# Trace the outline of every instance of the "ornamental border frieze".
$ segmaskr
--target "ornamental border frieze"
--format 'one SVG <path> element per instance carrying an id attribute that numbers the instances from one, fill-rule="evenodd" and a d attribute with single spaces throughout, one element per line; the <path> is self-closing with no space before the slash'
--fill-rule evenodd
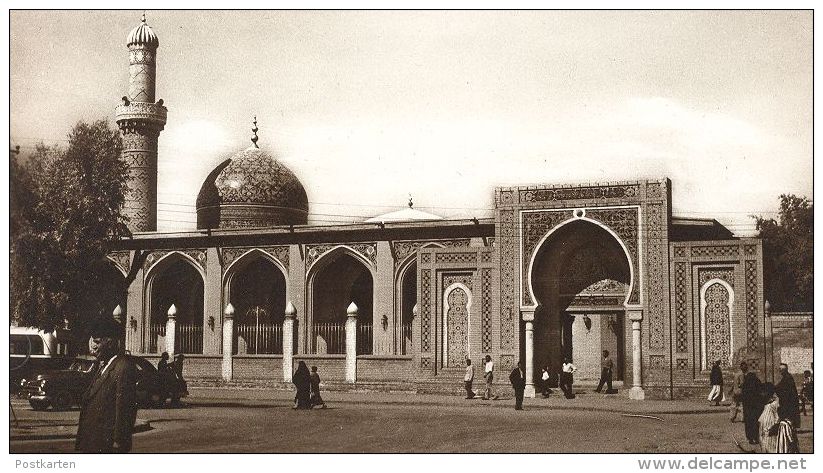
<path id="1" fill-rule="evenodd" d="M 376 266 L 377 262 L 377 242 L 372 242 L 368 243 L 348 244 L 330 244 L 306 245 L 306 268 L 309 269 L 323 256 L 329 252 L 337 248 L 346 248 L 355 252 L 370 262 L 371 266 Z"/>
<path id="2" fill-rule="evenodd" d="M 199 268 L 205 271 L 207 257 L 205 249 L 191 249 L 187 250 L 155 251 L 150 252 L 145 259 L 143 267 L 146 274 L 148 274 L 155 265 L 161 260 L 174 253 L 187 256 L 199 266 Z"/>
<path id="3" fill-rule="evenodd" d="M 428 245 L 434 245 L 445 248 L 466 247 L 470 247 L 470 239 L 452 239 L 448 240 L 411 240 L 397 241 L 392 244 L 395 257 L 395 266 L 401 264 L 411 254 Z"/>
<path id="4" fill-rule="evenodd" d="M 738 257 L 740 246 L 735 244 L 736 245 L 722 245 L 700 246 L 692 246 L 690 253 L 691 257 L 696 258 L 721 258 Z"/>
<path id="5" fill-rule="evenodd" d="M 289 257 L 290 253 L 289 246 L 285 245 L 261 247 L 234 247 L 221 249 L 222 271 L 224 272 L 230 267 L 233 262 L 250 252 L 257 250 L 264 253 L 279 263 L 288 271 L 289 269 Z"/>
<path id="6" fill-rule="evenodd" d="M 584 219 L 595 220 L 616 233 L 628 251 L 633 269 L 632 291 L 629 297 L 629 303 L 638 303 L 640 298 L 639 267 L 639 206 L 628 206 L 626 207 L 599 207 L 572 209 L 529 210 L 521 211 L 522 232 L 521 239 L 522 248 L 521 257 L 521 303 L 525 306 L 530 306 L 534 304 L 529 285 L 529 267 L 539 242 L 548 234 L 561 224 L 569 220 Z"/>
<path id="7" fill-rule="evenodd" d="M 125 274 L 129 273 L 131 266 L 131 256 L 129 251 L 115 251 L 108 254 L 107 258 Z"/>
<path id="8" fill-rule="evenodd" d="M 630 199 L 637 198 L 640 194 L 640 184 L 629 184 L 625 185 L 605 186 L 565 187 L 547 189 L 520 189 L 519 194 L 520 202 L 527 203 L 584 200 Z"/>

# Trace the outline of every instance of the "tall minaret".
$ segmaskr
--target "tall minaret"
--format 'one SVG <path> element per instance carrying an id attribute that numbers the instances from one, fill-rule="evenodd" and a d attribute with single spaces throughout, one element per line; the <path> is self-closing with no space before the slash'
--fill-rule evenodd
<path id="1" fill-rule="evenodd" d="M 123 138 L 122 159 L 128 164 L 129 176 L 124 212 L 129 219 L 128 226 L 132 232 L 157 231 L 157 161 L 158 137 L 166 122 L 167 111 L 162 100 L 155 101 L 155 85 L 156 53 L 159 43 L 156 35 L 146 23 L 145 13 L 140 24 L 132 30 L 127 37 L 127 45 L 129 52 L 129 86 L 128 95 L 123 97 L 123 104 L 115 108 L 116 120 Z"/>

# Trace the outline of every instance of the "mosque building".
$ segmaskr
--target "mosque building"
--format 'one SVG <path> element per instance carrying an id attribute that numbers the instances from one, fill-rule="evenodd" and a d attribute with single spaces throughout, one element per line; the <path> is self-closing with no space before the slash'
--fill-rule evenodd
<path id="1" fill-rule="evenodd" d="M 111 301 L 125 323 L 127 349 L 151 359 L 163 352 L 186 354 L 186 377 L 193 379 L 275 383 L 289 382 L 299 360 L 318 367 L 324 381 L 459 392 L 467 357 L 477 365 L 486 354 L 496 362 L 496 383 L 508 385 L 508 372 L 522 359 L 527 374 L 527 395 L 533 395 L 543 367 L 556 374 L 567 356 L 578 366 L 575 380 L 598 380 L 601 350 L 611 351 L 618 386 L 633 399 L 682 397 L 705 391 L 712 362 L 719 359 L 726 369 L 744 359 L 761 372 L 772 370 L 765 346 L 762 246 L 759 239 L 737 238 L 714 219 L 682 218 L 672 214 L 672 183 L 667 178 L 577 185 L 527 185 L 494 188 L 494 218 L 453 221 L 415 209 L 411 201 L 405 209 L 346 225 L 308 226 L 309 200 L 301 179 L 258 144 L 256 121 L 250 145 L 218 165 L 205 179 L 196 200 L 197 231 L 170 234 L 156 232 L 158 139 L 166 123 L 167 108 L 155 96 L 156 62 L 159 40 L 144 18 L 128 35 L 129 89 L 115 115 L 123 140 L 122 158 L 129 164 L 129 184 L 125 210 L 134 237 L 114 242 L 110 256 L 112 277 L 123 281 L 125 297 Z"/>

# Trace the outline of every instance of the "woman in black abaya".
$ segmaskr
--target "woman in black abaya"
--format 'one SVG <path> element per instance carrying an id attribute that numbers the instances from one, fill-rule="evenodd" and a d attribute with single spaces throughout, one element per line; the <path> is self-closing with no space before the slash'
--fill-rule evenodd
<path id="1" fill-rule="evenodd" d="M 311 409 L 310 396 L 311 376 L 308 368 L 304 361 L 300 361 L 296 370 L 293 376 L 293 382 L 296 387 L 296 409 Z"/>

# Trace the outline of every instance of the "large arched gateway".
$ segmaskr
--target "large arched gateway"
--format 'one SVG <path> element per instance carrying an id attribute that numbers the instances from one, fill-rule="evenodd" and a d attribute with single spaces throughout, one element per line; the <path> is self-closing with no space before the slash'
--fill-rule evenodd
<path id="1" fill-rule="evenodd" d="M 545 366 L 552 373 L 558 373 L 565 358 L 572 359 L 578 368 L 576 379 L 598 379 L 600 372 L 600 358 L 602 350 L 608 350 L 617 364 L 616 379 L 622 380 L 625 357 L 625 301 L 629 293 L 631 282 L 631 266 L 625 247 L 614 234 L 595 222 L 579 219 L 557 227 L 540 245 L 531 266 L 530 281 L 532 291 L 539 304 L 534 320 L 534 368 L 537 374 Z"/>

